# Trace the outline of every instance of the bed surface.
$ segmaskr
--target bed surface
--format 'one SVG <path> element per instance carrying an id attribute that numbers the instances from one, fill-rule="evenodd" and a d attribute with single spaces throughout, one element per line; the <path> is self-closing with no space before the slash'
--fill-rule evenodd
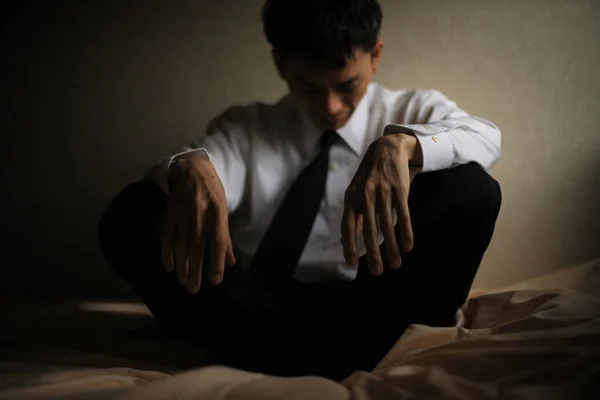
<path id="1" fill-rule="evenodd" d="M 588 398 L 600 383 L 600 301 L 598 279 L 600 264 L 598 260 L 470 299 L 461 309 L 462 316 L 457 327 L 445 328 L 411 326 L 374 371 L 358 371 L 341 384 L 315 377 L 284 379 L 219 367 L 203 367 L 211 364 L 211 357 L 204 349 L 172 339 L 163 332 L 144 306 L 136 302 L 100 303 L 51 303 L 20 299 L 3 299 L 0 313 L 5 323 L 0 338 L 0 399 L 66 398 L 149 399 L 192 398 L 203 399 L 254 399 L 375 398 L 538 399 Z"/>

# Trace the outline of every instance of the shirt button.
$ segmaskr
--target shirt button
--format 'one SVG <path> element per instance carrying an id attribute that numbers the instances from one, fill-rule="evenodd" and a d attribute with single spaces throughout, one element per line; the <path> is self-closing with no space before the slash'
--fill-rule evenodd
<path id="1" fill-rule="evenodd" d="M 339 164 L 336 162 L 332 162 L 330 165 L 330 170 L 335 171 L 337 171 L 339 168 Z"/>
<path id="2" fill-rule="evenodd" d="M 424 128 L 424 129 L 428 131 L 432 128 L 428 125 L 425 125 Z"/>
<path id="3" fill-rule="evenodd" d="M 437 136 L 433 136 L 432 139 L 435 143 L 439 142 L 439 138 Z"/>

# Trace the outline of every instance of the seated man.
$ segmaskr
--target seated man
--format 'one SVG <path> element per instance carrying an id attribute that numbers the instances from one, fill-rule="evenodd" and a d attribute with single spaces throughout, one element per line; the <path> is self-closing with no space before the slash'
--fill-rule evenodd
<path id="1" fill-rule="evenodd" d="M 466 113 L 436 90 L 390 90 L 371 82 L 384 52 L 379 35 L 383 15 L 377 0 L 268 0 L 263 9 L 264 28 L 279 75 L 289 86 L 289 94 L 274 104 L 258 103 L 230 108 L 211 122 L 204 138 L 152 169 L 145 180 L 127 186 L 103 213 L 99 229 L 101 248 L 111 266 L 132 286 L 160 322 L 185 339 L 207 346 L 227 365 L 277 375 L 319 375 L 340 380 L 357 369 L 371 370 L 410 324 L 452 325 L 456 310 L 463 304 L 493 232 L 501 201 L 500 187 L 486 172 L 500 156 L 500 132 L 494 124 Z"/>

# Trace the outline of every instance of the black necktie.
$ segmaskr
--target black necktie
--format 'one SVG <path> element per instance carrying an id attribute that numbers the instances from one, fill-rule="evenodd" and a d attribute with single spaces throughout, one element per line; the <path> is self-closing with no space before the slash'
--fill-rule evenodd
<path id="1" fill-rule="evenodd" d="M 328 170 L 330 148 L 340 137 L 335 131 L 327 131 L 321 139 L 319 153 L 314 161 L 304 168 L 289 190 L 274 217 L 253 258 L 250 266 L 250 270 L 262 276 L 268 281 L 278 281 L 288 279 L 292 277 L 307 241 L 324 196 Z"/>

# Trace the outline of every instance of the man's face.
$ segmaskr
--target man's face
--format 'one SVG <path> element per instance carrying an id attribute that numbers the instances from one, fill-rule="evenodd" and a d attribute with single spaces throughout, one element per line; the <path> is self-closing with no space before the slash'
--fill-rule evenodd
<path id="1" fill-rule="evenodd" d="M 275 60 L 277 65 L 280 75 L 286 82 L 293 97 L 314 122 L 316 126 L 323 130 L 336 130 L 345 125 L 361 100 L 377 68 L 381 55 L 382 45 L 379 41 L 372 52 L 355 51 L 354 57 L 349 58 L 343 68 L 335 69 L 313 66 L 308 63 L 296 60 Z"/>

